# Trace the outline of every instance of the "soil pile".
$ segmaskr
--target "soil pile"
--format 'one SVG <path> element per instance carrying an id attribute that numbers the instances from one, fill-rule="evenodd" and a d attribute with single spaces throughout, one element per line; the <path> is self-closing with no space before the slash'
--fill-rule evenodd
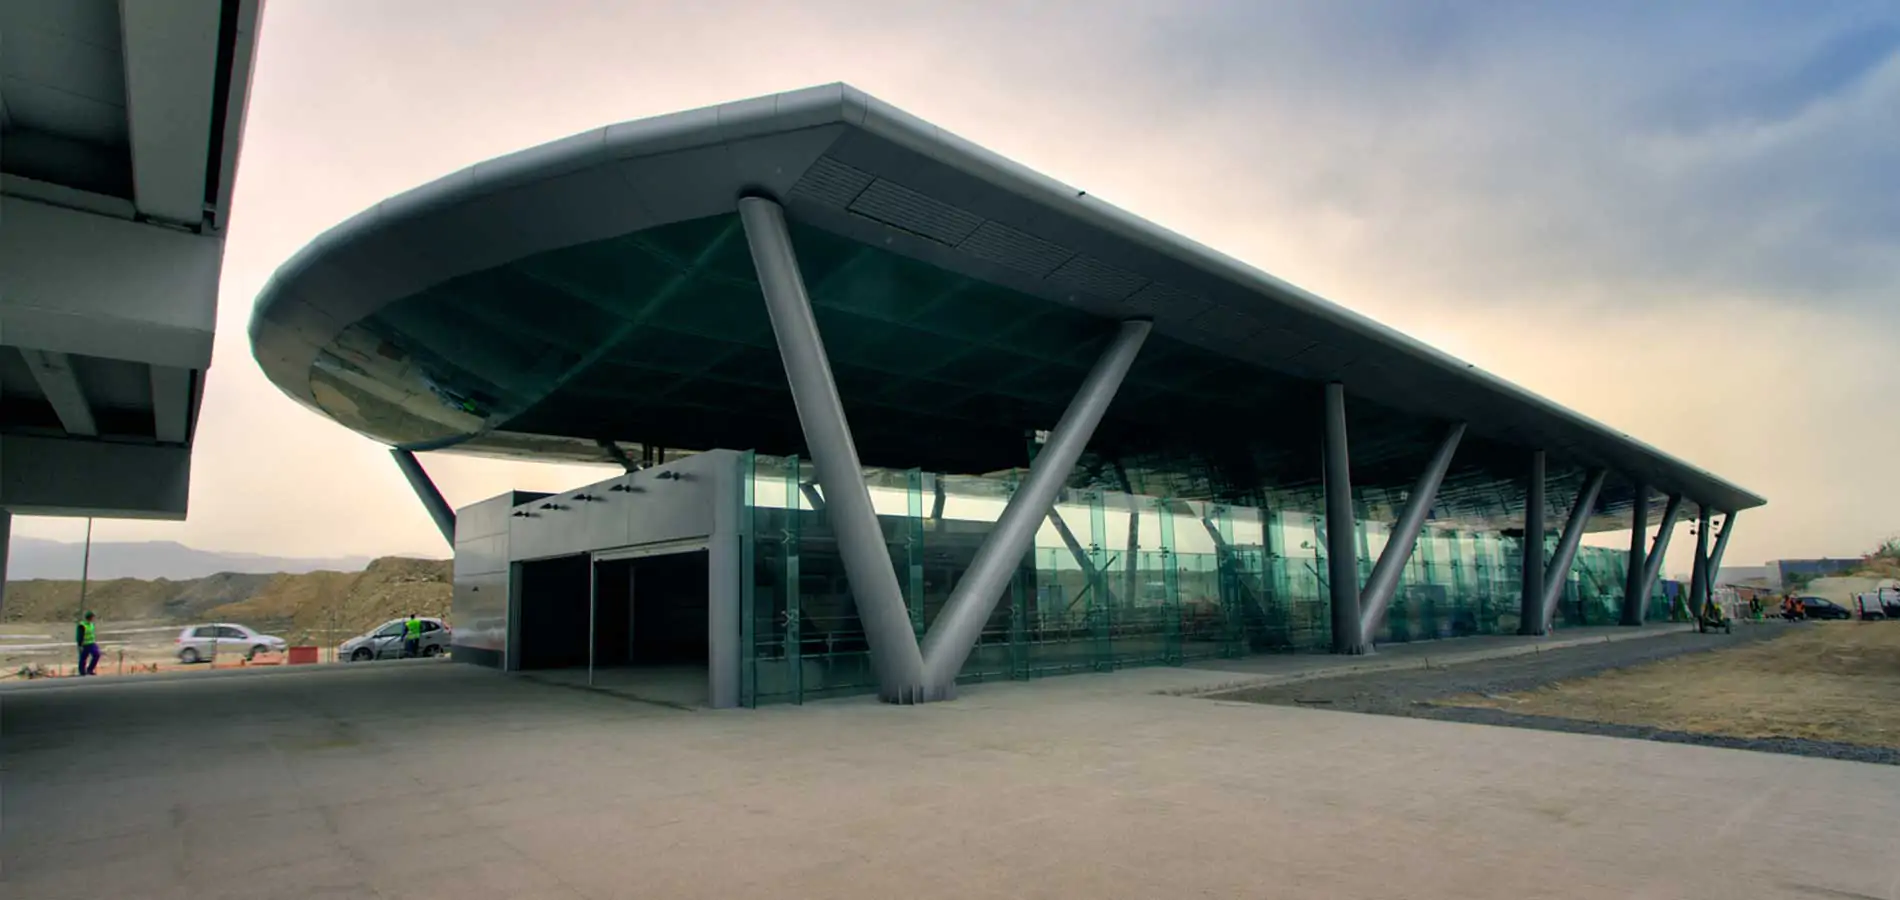
<path id="1" fill-rule="evenodd" d="M 390 557 L 375 560 L 363 571 L 264 575 L 225 573 L 192 580 L 116 579 L 88 583 L 84 604 L 106 622 L 120 623 L 147 621 L 181 625 L 207 621 L 235 622 L 284 637 L 294 644 L 329 644 L 368 630 L 389 619 L 410 615 L 448 617 L 452 594 L 451 561 Z M 80 586 L 78 581 L 33 580 L 8 583 L 0 622 L 71 622 L 80 613 Z"/>

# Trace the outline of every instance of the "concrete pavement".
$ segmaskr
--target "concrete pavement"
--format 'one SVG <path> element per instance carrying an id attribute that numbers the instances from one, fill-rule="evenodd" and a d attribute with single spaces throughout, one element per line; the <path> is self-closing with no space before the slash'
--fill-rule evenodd
<path id="1" fill-rule="evenodd" d="M 1071 898 L 1398 896 L 1426 898 L 1893 896 L 1900 885 L 1890 829 L 1900 818 L 1900 769 L 1687 746 L 1212 701 L 1153 693 L 1233 674 L 1165 668 L 973 687 L 956 703 L 899 709 L 863 698 L 751 711 L 687 712 L 455 666 L 410 666 L 327 673 L 91 685 L 0 694 L 0 886 L 8 897 L 618 897 Z"/>

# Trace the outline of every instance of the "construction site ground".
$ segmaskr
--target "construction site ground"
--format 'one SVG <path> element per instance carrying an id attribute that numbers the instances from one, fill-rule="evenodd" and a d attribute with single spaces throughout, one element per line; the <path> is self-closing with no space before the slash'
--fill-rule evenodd
<path id="1" fill-rule="evenodd" d="M 169 623 L 138 622 L 118 623 L 100 632 L 101 658 L 96 672 L 101 676 L 136 675 L 175 671 L 188 671 L 278 665 L 285 662 L 282 654 L 263 654 L 248 661 L 237 653 L 187 666 L 179 661 L 177 640 L 181 627 Z M 0 633 L 0 684 L 23 679 L 72 676 L 77 672 L 77 647 L 73 640 L 71 623 L 9 623 Z M 331 648 L 324 647 L 319 654 L 321 662 L 332 662 Z"/>
<path id="2" fill-rule="evenodd" d="M 1553 653 L 1526 654 L 1423 669 L 1343 672 L 1337 676 L 1239 688 L 1209 695 L 1214 699 L 1541 729 L 1900 765 L 1900 622 L 1789 622 L 1739 623 L 1732 634 L 1671 633 L 1642 640 L 1592 643 Z"/>

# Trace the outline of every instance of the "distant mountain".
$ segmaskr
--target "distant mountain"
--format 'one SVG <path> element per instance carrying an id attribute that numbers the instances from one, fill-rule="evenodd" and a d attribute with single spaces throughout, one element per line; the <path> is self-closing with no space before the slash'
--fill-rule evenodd
<path id="1" fill-rule="evenodd" d="M 170 541 L 123 542 L 93 542 L 88 570 L 93 580 L 125 578 L 184 580 L 201 578 L 219 573 L 261 574 L 310 572 L 324 570 L 355 572 L 365 569 L 374 558 L 367 556 L 307 558 L 200 550 Z M 77 580 L 80 576 L 84 544 L 17 536 L 11 542 L 6 575 L 8 581 L 39 579 Z"/>

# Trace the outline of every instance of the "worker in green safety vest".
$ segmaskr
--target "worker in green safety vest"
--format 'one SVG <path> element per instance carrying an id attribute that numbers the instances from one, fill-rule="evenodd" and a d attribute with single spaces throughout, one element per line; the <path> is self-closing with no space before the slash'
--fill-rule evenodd
<path id="1" fill-rule="evenodd" d="M 412 612 L 405 624 L 403 658 L 412 658 L 420 655 L 420 639 L 423 631 L 421 622 Z"/>
<path id="2" fill-rule="evenodd" d="M 95 617 L 93 612 L 85 611 L 82 621 L 76 623 L 75 637 L 79 652 L 79 668 L 78 675 L 84 676 L 94 675 L 100 658 L 100 651 L 97 640 Z"/>

